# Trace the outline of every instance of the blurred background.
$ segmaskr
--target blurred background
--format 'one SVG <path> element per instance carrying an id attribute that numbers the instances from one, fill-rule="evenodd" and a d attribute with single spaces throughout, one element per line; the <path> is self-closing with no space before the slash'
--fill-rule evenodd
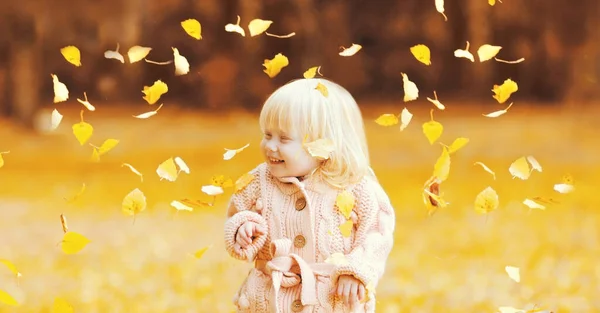
<path id="1" fill-rule="evenodd" d="M 235 179 L 261 162 L 257 113 L 269 93 L 316 65 L 324 76 L 343 85 L 355 96 L 364 114 L 373 166 L 397 211 L 396 244 L 389 260 L 387 273 L 378 288 L 378 312 L 497 312 L 502 305 L 526 309 L 538 307 L 555 312 L 599 312 L 600 238 L 597 189 L 600 174 L 597 124 L 600 68 L 600 4 L 593 0 L 568 1 L 508 0 L 491 5 L 485 0 L 445 1 L 446 22 L 432 1 L 203 0 L 1 1 L 0 6 L 0 158 L 0 257 L 17 266 L 21 278 L 0 264 L 0 289 L 20 303 L 17 307 L 4 304 L 0 295 L 0 312 L 50 312 L 56 297 L 66 299 L 77 312 L 232 312 L 232 297 L 251 265 L 231 259 L 224 251 L 222 236 L 225 208 L 232 189 L 217 197 L 213 206 L 178 212 L 169 204 L 174 200 L 213 201 L 200 190 L 216 174 Z M 429 119 L 434 89 L 447 110 L 432 113 L 445 128 L 439 142 L 449 145 L 457 136 L 471 139 L 452 159 L 451 175 L 441 187 L 449 206 L 429 217 L 421 199 L 421 191 L 441 150 L 438 143 L 429 144 L 420 126 Z M 159 62 L 173 59 L 173 46 L 190 62 L 190 73 L 175 77 L 173 65 L 121 62 L 103 57 L 105 51 L 117 48 L 123 56 L 134 44 L 153 48 L 147 58 Z M 76 255 L 64 255 L 58 244 L 63 236 L 59 215 L 66 214 L 70 229 L 88 237 L 92 242 Z M 142 89 L 160 78 L 170 89 L 160 98 L 165 107 L 149 119 L 136 119 L 131 116 L 157 109 L 142 100 Z M 149 206 L 134 221 L 120 211 L 124 196 L 137 187 L 145 193 Z M 160 163 L 178 155 L 190 166 L 190 174 L 181 173 L 175 182 L 160 180 L 155 170 Z M 533 172 L 528 180 L 513 179 L 507 168 L 519 157 L 532 155 L 542 164 L 543 172 Z M 78 144 L 71 126 L 79 121 L 84 91 L 97 111 L 84 111 L 83 118 L 95 128 L 89 143 Z M 473 211 L 474 198 L 489 185 L 499 193 L 500 207 L 486 217 Z M 373 120 L 383 113 L 398 114 L 406 106 L 415 116 L 406 130 L 378 125 Z M 274 21 L 267 32 L 280 35 L 296 32 L 291 38 L 249 37 L 247 25 L 254 18 Z M 493 100 L 491 88 L 509 78 L 517 82 L 520 89 L 503 105 Z M 503 46 L 497 58 L 526 61 L 516 64 L 477 60 L 476 49 L 483 44 Z M 279 53 L 288 56 L 290 64 L 272 79 L 263 72 L 263 62 Z M 404 103 L 401 71 L 420 87 L 420 99 Z M 55 74 L 70 90 L 69 101 L 54 104 L 51 74 Z M 97 162 L 90 162 L 93 148 L 111 137 L 120 143 Z M 409 48 L 420 43 L 430 47 L 432 64 L 428 67 L 413 58 Z M 82 67 L 70 65 L 59 51 L 70 44 L 80 48 Z M 193 17 L 201 22 L 202 40 L 192 39 L 179 23 Z M 552 189 L 566 177 L 574 179 L 575 192 L 563 195 Z M 464 48 L 468 40 L 476 63 L 454 57 L 454 50 Z M 521 203 L 538 196 L 546 200 L 546 210 L 531 210 Z M 236 23 L 238 14 L 247 37 L 224 31 L 225 24 Z M 56 131 L 48 129 L 54 107 L 65 116 Z M 250 146 L 231 160 L 223 160 L 224 148 L 237 149 L 249 142 Z M 356 42 L 363 49 L 351 57 L 341 57 L 338 52 Z M 521 282 L 514 282 L 504 270 L 507 265 L 521 268 Z M 482 117 L 515 101 L 508 113 L 497 118 Z M 496 173 L 495 179 L 473 163 L 481 161 Z M 143 181 L 122 164 L 129 163 L 143 174 Z M 208 246 L 206 253 L 198 259 L 193 253 Z M 64 201 L 77 195 L 85 183 L 85 191 L 72 201 Z"/>

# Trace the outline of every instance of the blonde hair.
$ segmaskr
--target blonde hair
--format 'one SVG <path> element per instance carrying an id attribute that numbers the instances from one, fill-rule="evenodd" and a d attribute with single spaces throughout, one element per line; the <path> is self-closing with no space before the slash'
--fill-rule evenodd
<path id="1" fill-rule="evenodd" d="M 303 139 L 307 135 L 307 142 L 327 138 L 332 140 L 335 148 L 327 160 L 321 163 L 316 172 L 329 184 L 334 187 L 343 188 L 351 184 L 358 183 L 363 177 L 368 176 L 375 177 L 370 167 L 369 152 L 361 112 L 355 100 L 347 90 L 338 84 L 323 78 L 294 80 L 279 88 L 270 95 L 264 104 L 259 117 L 259 125 L 263 132 L 267 129 L 280 129 L 285 132 Z M 324 96 L 316 87 L 319 83 L 325 86 L 328 92 L 328 97 Z"/>

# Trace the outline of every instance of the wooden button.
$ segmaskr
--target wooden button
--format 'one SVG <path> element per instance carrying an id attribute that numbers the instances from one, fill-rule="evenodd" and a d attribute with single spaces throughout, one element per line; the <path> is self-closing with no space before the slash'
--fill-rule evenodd
<path id="1" fill-rule="evenodd" d="M 304 198 L 298 198 L 295 204 L 295 208 L 298 212 L 299 211 L 303 210 L 306 206 L 306 199 Z"/>
<path id="2" fill-rule="evenodd" d="M 301 248 L 305 246 L 306 242 L 306 240 L 304 236 L 302 235 L 297 235 L 294 239 L 294 246 L 297 248 Z"/>
<path id="3" fill-rule="evenodd" d="M 300 300 L 297 300 L 293 301 L 291 308 L 293 312 L 301 312 L 303 310 L 303 306 Z"/>

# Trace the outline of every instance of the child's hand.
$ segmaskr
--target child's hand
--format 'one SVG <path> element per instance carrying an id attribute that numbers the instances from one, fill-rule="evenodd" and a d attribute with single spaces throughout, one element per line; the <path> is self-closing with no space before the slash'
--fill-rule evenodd
<path id="1" fill-rule="evenodd" d="M 365 286 L 357 279 L 351 275 L 341 275 L 338 280 L 337 285 L 337 289 L 336 294 L 339 298 L 343 300 L 346 305 L 352 306 L 357 304 L 365 299 Z"/>
<path id="2" fill-rule="evenodd" d="M 251 244 L 254 238 L 253 237 L 266 233 L 266 231 L 263 227 L 256 223 L 252 222 L 246 222 L 240 226 L 237 233 L 236 238 L 236 242 L 243 248 L 245 248 Z"/>

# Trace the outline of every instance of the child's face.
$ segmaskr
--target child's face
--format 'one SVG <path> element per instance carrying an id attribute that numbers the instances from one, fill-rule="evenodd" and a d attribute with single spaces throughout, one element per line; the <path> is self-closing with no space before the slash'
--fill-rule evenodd
<path id="1" fill-rule="evenodd" d="M 287 134 L 279 130 L 266 129 L 261 144 L 261 150 L 269 167 L 270 172 L 276 177 L 299 177 L 307 175 L 313 171 L 318 165 L 318 161 L 311 156 L 303 147 L 301 138 Z"/>

